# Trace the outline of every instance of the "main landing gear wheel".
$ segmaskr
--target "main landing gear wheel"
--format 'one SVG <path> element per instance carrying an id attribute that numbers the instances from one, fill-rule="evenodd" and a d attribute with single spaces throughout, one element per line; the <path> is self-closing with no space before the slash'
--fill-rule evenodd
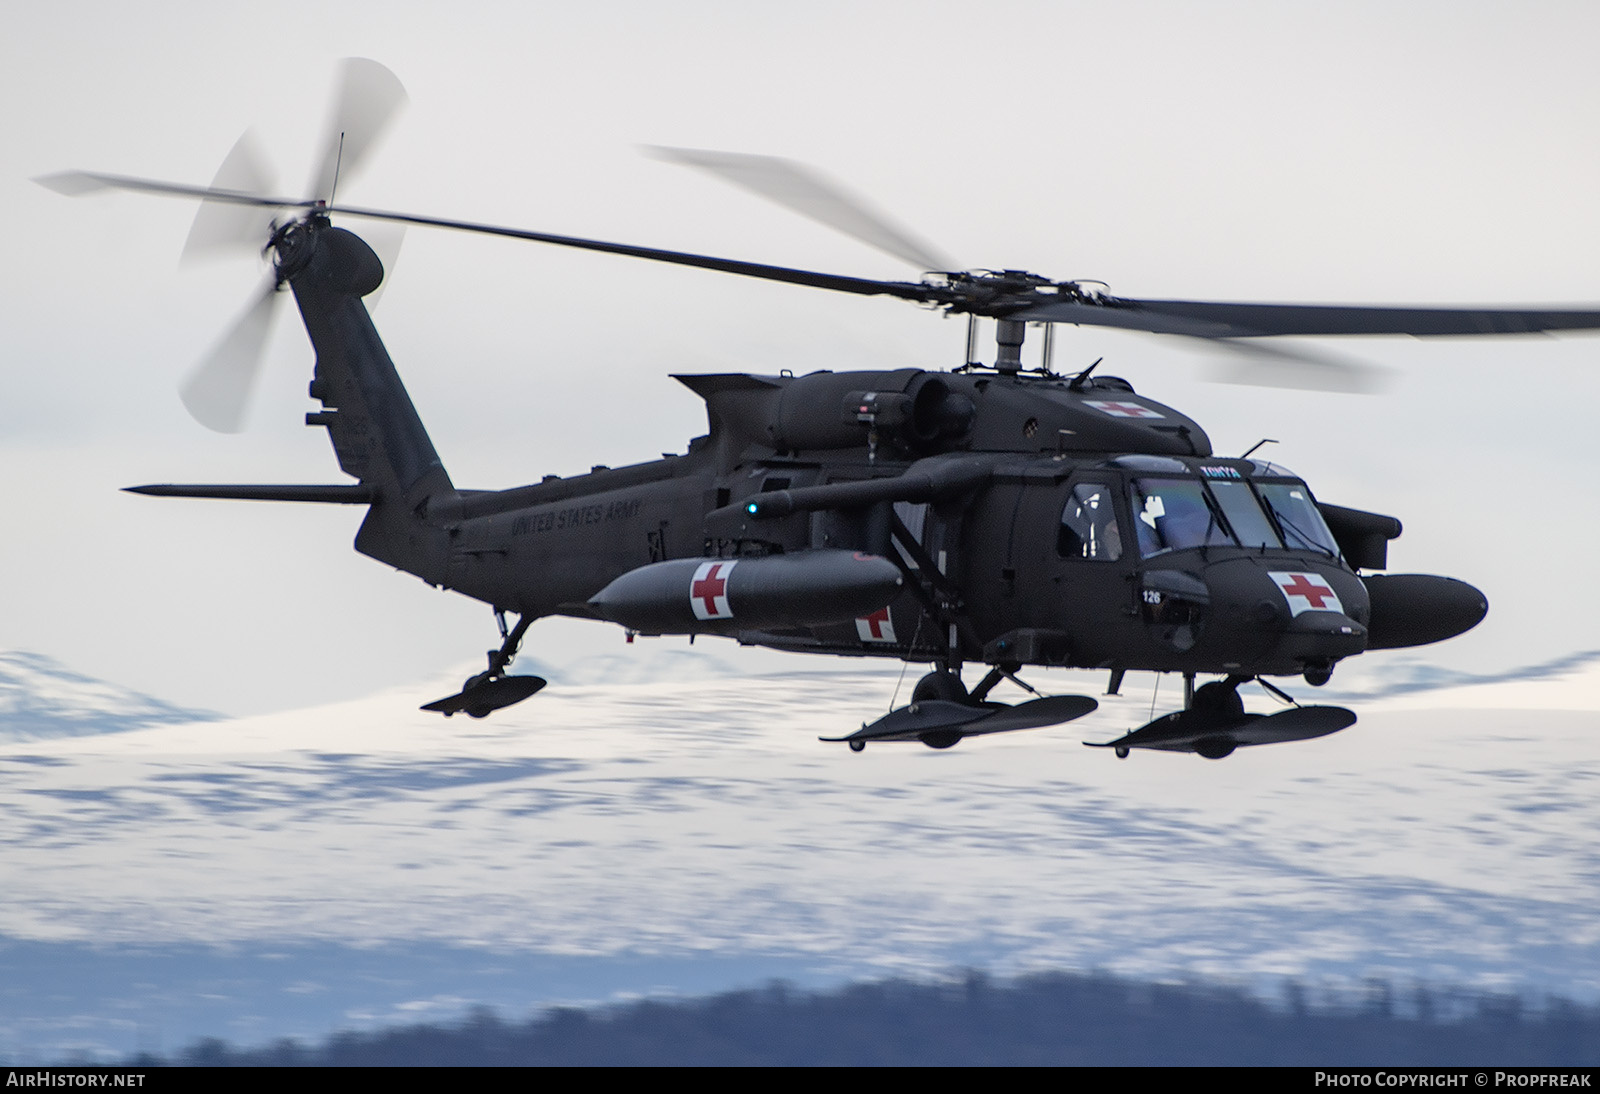
<path id="1" fill-rule="evenodd" d="M 462 694 L 470 692 L 476 687 L 496 678 L 498 674 L 494 668 L 467 678 L 462 687 Z M 482 706 L 470 706 L 463 708 L 463 712 L 473 719 L 484 719 L 497 708 Z"/>
<path id="2" fill-rule="evenodd" d="M 911 702 L 917 703 L 929 700 L 942 700 L 954 702 L 966 702 L 969 693 L 957 674 L 944 670 L 937 670 L 924 676 L 916 685 L 912 693 Z"/>
<path id="3" fill-rule="evenodd" d="M 1234 719 L 1242 715 L 1244 711 L 1243 701 L 1237 690 L 1238 684 L 1231 679 L 1224 681 L 1217 681 L 1203 685 L 1194 692 L 1192 709 L 1203 711 L 1207 713 Z"/>
<path id="4" fill-rule="evenodd" d="M 1199 714 L 1225 722 L 1237 721 L 1244 716 L 1244 703 L 1237 691 L 1241 679 L 1231 676 L 1222 681 L 1216 681 L 1203 685 L 1194 692 L 1191 710 Z M 1224 735 L 1199 739 L 1194 744 L 1194 751 L 1202 757 L 1213 760 L 1219 760 L 1232 754 L 1237 746 L 1235 741 Z"/>
<path id="5" fill-rule="evenodd" d="M 941 668 L 923 676 L 914 688 L 911 699 L 913 709 L 920 703 L 937 700 L 964 704 L 969 701 L 969 693 L 957 673 Z M 955 746 L 962 738 L 962 733 L 951 731 L 934 731 L 920 735 L 919 740 L 928 747 L 935 749 L 947 749 Z"/>

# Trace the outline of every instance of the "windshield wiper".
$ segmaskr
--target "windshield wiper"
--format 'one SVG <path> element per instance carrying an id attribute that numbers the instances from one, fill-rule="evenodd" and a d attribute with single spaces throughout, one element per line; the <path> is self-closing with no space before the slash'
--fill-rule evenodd
<path id="1" fill-rule="evenodd" d="M 1307 547 L 1325 554 L 1331 559 L 1337 561 L 1339 557 L 1337 553 L 1315 540 L 1303 531 L 1280 512 L 1271 500 L 1263 496 L 1267 509 L 1279 524 L 1281 530 L 1292 532 Z M 1289 537 L 1284 536 L 1286 543 Z"/>

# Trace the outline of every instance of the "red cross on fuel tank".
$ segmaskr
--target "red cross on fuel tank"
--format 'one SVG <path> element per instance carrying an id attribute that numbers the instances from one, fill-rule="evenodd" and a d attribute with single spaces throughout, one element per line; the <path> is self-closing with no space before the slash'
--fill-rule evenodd
<path id="1" fill-rule="evenodd" d="M 860 617 L 855 620 L 859 638 L 865 642 L 895 642 L 896 638 L 888 608 L 884 607 L 865 617 Z"/>
<path id="2" fill-rule="evenodd" d="M 696 570 L 691 583 L 690 600 L 696 618 L 701 620 L 726 619 L 733 616 L 727 595 L 728 579 L 738 560 L 702 563 Z"/>

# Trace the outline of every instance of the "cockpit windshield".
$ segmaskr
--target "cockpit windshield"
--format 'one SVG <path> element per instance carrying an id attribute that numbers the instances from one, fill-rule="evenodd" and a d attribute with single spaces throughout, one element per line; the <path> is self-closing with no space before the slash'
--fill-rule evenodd
<path id="1" fill-rule="evenodd" d="M 1194 479 L 1171 479 L 1137 478 L 1131 482 L 1131 498 L 1139 547 L 1142 556 L 1149 557 L 1166 551 L 1203 546 L 1228 546 L 1236 544 L 1223 523 L 1220 511 L 1207 497 L 1203 483 Z"/>
<path id="2" fill-rule="evenodd" d="M 1283 544 L 1270 520 L 1263 511 L 1248 483 L 1236 480 L 1210 480 L 1207 485 L 1223 512 L 1239 544 L 1245 547 L 1281 548 Z"/>
<path id="3" fill-rule="evenodd" d="M 1303 484 L 1290 482 L 1267 483 L 1221 478 L 1136 477 L 1131 480 L 1129 490 L 1140 556 L 1148 558 L 1168 551 L 1199 547 L 1228 546 L 1262 549 L 1314 550 L 1338 558 L 1338 548 Z"/>
<path id="4" fill-rule="evenodd" d="M 1339 556 L 1338 546 L 1306 488 L 1298 483 L 1257 483 L 1256 487 L 1268 511 L 1282 530 L 1286 545 L 1293 549 L 1308 549 L 1324 552 L 1334 558 Z"/>

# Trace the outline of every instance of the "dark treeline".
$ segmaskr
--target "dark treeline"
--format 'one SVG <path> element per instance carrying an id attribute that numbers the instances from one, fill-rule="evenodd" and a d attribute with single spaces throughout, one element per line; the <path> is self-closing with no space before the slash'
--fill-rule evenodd
<path id="1" fill-rule="evenodd" d="M 1108 976 L 1053 973 L 999 982 L 974 973 L 963 981 L 936 983 L 894 981 L 854 985 L 828 992 L 807 992 L 781 985 L 690 1000 L 648 1001 L 591 1010 L 556 1008 L 524 1022 L 509 1022 L 482 1008 L 460 1024 L 338 1034 L 319 1046 L 283 1041 L 263 1048 L 235 1048 L 217 1040 L 202 1041 L 173 1059 L 138 1061 L 209 1066 L 714 1065 L 1375 1065 L 1592 1066 L 1600 1064 L 1600 1008 L 1555 999 L 1534 1005 L 1519 998 L 1372 984 L 1361 994 L 1329 995 L 1314 1001 L 1294 984 L 1273 1004 L 1240 988 L 1206 983 L 1146 984 Z"/>

